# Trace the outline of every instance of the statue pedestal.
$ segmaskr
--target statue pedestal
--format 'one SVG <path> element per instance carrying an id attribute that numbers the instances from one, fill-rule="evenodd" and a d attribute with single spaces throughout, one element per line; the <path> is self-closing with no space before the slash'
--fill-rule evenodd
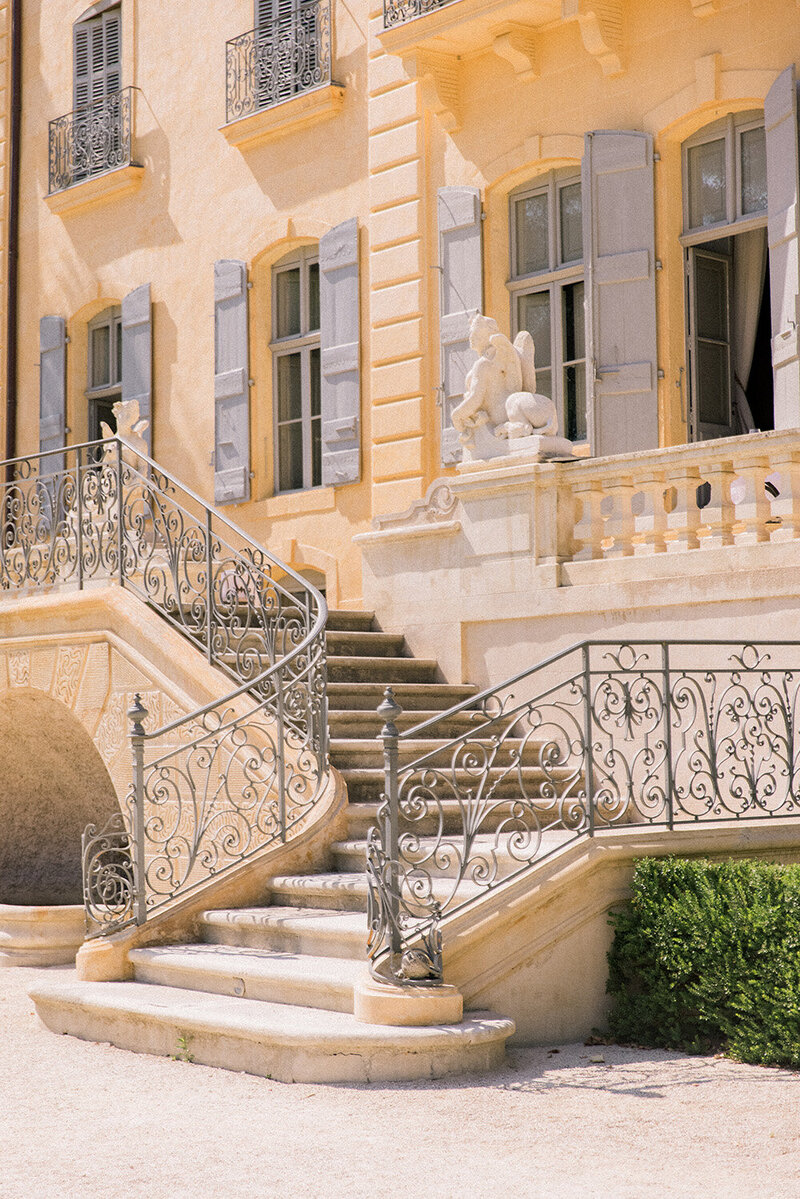
<path id="1" fill-rule="evenodd" d="M 463 463 L 483 462 L 498 458 L 512 459 L 523 456 L 526 461 L 546 461 L 554 459 L 572 459 L 574 455 L 574 447 L 570 441 L 561 437 L 534 435 L 523 437 L 503 439 L 495 436 L 485 424 L 474 429 L 470 441 L 464 445 Z"/>

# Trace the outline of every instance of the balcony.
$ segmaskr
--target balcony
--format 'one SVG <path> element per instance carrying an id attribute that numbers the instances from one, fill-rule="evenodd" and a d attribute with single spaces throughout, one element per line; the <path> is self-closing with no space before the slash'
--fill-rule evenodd
<path id="1" fill-rule="evenodd" d="M 333 50 L 330 0 L 302 0 L 298 10 L 228 41 L 226 48 L 226 123 L 222 130 L 231 143 L 241 148 L 265 141 L 290 129 L 301 127 L 321 117 L 332 115 L 340 109 L 344 92 L 331 78 Z"/>
<path id="2" fill-rule="evenodd" d="M 46 200 L 51 210 L 60 214 L 78 210 L 102 201 L 132 192 L 140 185 L 144 167 L 132 161 L 132 131 L 134 123 L 134 89 L 129 87 L 113 93 L 88 106 L 55 119 L 49 123 L 49 191 Z"/>

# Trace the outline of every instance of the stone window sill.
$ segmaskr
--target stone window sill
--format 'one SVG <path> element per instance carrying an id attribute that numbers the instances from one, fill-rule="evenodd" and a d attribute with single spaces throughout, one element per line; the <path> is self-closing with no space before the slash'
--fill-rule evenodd
<path id="1" fill-rule="evenodd" d="M 144 167 L 138 164 L 130 164 L 104 173 L 96 175 L 76 183 L 65 189 L 45 196 L 45 202 L 52 212 L 62 216 L 70 215 L 109 201 L 131 194 L 140 187 L 145 171 Z"/>
<path id="2" fill-rule="evenodd" d="M 309 125 L 336 115 L 342 108 L 345 88 L 336 84 L 327 84 L 226 124 L 220 128 L 230 144 L 242 150 L 262 144 L 288 133 L 297 131 Z"/>

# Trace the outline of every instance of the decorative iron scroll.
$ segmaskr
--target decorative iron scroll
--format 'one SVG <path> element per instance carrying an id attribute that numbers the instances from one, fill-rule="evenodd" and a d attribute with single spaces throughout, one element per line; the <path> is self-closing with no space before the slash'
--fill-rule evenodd
<path id="1" fill-rule="evenodd" d="M 292 13 L 278 17 L 228 42 L 226 49 L 226 110 L 229 123 L 331 82 L 332 42 L 330 0 L 301 0 L 298 8 Z"/>
<path id="2" fill-rule="evenodd" d="M 455 2 L 455 0 L 384 0 L 383 7 L 383 25 L 385 29 L 407 22 L 443 7 L 448 4 Z"/>
<path id="3" fill-rule="evenodd" d="M 388 718 L 383 731 L 386 781 L 384 802 L 367 844 L 369 951 L 374 975 L 405 984 L 430 985 L 442 981 L 440 923 L 543 859 L 570 840 L 615 825 L 676 825 L 800 815 L 800 643 L 586 642 L 400 735 L 393 722 L 399 710 L 389 690 L 379 712 Z M 403 761 L 403 742 L 421 735 L 435 739 L 438 725 L 443 735 L 429 752 Z M 464 728 L 458 736 L 449 735 L 455 722 Z"/>
<path id="4" fill-rule="evenodd" d="M 49 194 L 59 192 L 82 180 L 131 164 L 133 89 L 129 87 L 113 93 L 92 104 L 51 121 L 49 125 Z"/>
<path id="5" fill-rule="evenodd" d="M 327 778 L 327 712 L 324 628 L 328 609 L 317 591 L 167 473 L 115 438 L 7 463 L 7 480 L 0 490 L 0 591 L 59 585 L 81 588 L 93 581 L 115 582 L 137 595 L 232 679 L 233 689 L 221 700 L 155 729 L 145 729 L 146 712 L 138 700 L 131 712 L 134 779 L 125 821 L 101 832 L 87 830 L 84 855 L 84 887 L 88 924 L 94 935 L 137 921 L 279 840 L 285 840 L 313 809 Z"/>

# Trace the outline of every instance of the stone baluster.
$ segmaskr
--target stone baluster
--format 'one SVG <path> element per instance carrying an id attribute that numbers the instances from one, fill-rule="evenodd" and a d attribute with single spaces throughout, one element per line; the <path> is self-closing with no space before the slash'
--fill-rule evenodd
<path id="1" fill-rule="evenodd" d="M 611 545 L 604 549 L 603 557 L 611 559 L 633 555 L 634 517 L 632 507 L 634 487 L 630 476 L 621 476 L 602 481 L 607 501 L 607 514 L 605 528 L 605 538 L 613 538 Z"/>
<path id="2" fill-rule="evenodd" d="M 646 556 L 666 551 L 664 535 L 667 525 L 666 520 L 664 471 L 660 470 L 650 470 L 636 481 L 636 489 L 642 494 L 643 506 L 641 512 L 636 515 L 634 521 L 635 533 L 643 539 L 634 548 L 634 556 Z"/>
<path id="3" fill-rule="evenodd" d="M 667 513 L 666 522 L 668 531 L 674 535 L 667 543 L 667 552 L 678 552 L 697 548 L 699 544 L 697 533 L 701 520 L 701 512 L 697 505 L 697 490 L 700 480 L 698 467 L 687 464 L 669 469 L 666 474 L 667 486 L 673 489 L 675 494 L 675 504 Z"/>
<path id="4" fill-rule="evenodd" d="M 574 498 L 581 506 L 581 515 L 574 527 L 573 538 L 575 550 L 572 557 L 573 561 L 593 560 L 602 557 L 602 542 L 604 535 L 604 519 L 600 509 L 604 496 L 600 482 L 594 479 L 579 481 L 573 487 Z"/>
<path id="5" fill-rule="evenodd" d="M 771 526 L 770 540 L 779 543 L 800 539 L 800 454 L 788 449 L 778 453 L 771 458 L 771 469 L 780 475 L 779 485 L 780 495 L 772 501 L 772 516 L 780 518 L 780 522 Z"/>
<path id="6" fill-rule="evenodd" d="M 771 505 L 765 489 L 765 479 L 771 468 L 764 456 L 754 456 L 735 461 L 734 467 L 737 478 L 732 487 L 738 530 L 734 535 L 734 542 L 738 545 L 752 545 L 769 540 L 771 527 L 766 524 L 771 515 Z"/>
<path id="7" fill-rule="evenodd" d="M 733 526 L 735 519 L 735 507 L 731 495 L 731 486 L 735 477 L 731 461 L 724 460 L 709 464 L 704 471 L 710 490 L 710 501 L 700 512 L 701 523 L 708 530 L 702 540 L 704 550 L 733 544 Z"/>

